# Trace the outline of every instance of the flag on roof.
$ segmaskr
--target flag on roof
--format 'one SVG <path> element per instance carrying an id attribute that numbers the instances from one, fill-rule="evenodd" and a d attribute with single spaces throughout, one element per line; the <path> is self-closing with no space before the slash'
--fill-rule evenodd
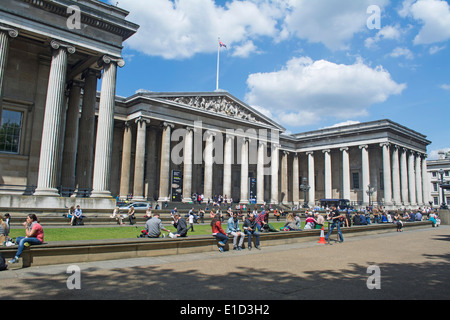
<path id="1" fill-rule="evenodd" d="M 227 48 L 227 46 L 221 41 L 219 41 L 219 43 L 220 47 L 224 47 Z"/>

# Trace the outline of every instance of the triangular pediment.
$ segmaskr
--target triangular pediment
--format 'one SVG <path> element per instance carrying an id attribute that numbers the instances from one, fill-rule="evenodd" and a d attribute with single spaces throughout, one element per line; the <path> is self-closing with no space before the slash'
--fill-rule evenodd
<path id="1" fill-rule="evenodd" d="M 152 98 L 186 107 L 197 109 L 199 111 L 215 114 L 234 120 L 242 121 L 257 125 L 268 126 L 275 128 L 281 131 L 286 131 L 283 127 L 253 108 L 226 92 L 200 93 L 164 93 L 140 92 L 140 93 Z"/>

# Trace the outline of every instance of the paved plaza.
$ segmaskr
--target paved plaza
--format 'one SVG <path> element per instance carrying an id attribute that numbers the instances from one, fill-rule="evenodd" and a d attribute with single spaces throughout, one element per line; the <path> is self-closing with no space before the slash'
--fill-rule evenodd
<path id="1" fill-rule="evenodd" d="M 8 270 L 0 273 L 3 299 L 101 299 L 192 300 L 219 300 L 223 301 L 248 300 L 369 299 L 450 299 L 450 291 L 448 284 L 450 280 L 450 226 L 441 226 L 437 228 L 427 228 L 387 234 L 349 237 L 342 243 L 332 242 L 330 246 L 314 242 L 271 247 L 266 247 L 261 250 L 222 253 L 216 252 L 79 264 L 81 289 L 68 289 L 67 280 L 73 273 L 67 273 L 67 265 Z M 380 289 L 368 289 L 367 282 L 375 273 L 367 269 L 372 266 L 379 267 L 379 282 L 368 281 L 380 285 Z"/>

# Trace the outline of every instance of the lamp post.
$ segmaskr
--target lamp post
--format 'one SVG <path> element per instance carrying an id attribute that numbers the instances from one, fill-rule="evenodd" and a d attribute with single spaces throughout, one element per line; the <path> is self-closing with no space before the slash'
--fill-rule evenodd
<path id="1" fill-rule="evenodd" d="M 368 190 L 365 192 L 368 194 L 369 198 L 369 206 L 373 205 L 372 204 L 372 196 L 375 191 L 375 188 L 369 184 L 367 187 L 368 187 Z"/>
<path id="2" fill-rule="evenodd" d="M 303 183 L 300 186 L 300 190 L 304 192 L 304 203 L 303 208 L 309 208 L 309 206 L 307 200 L 307 193 L 310 189 L 311 188 L 308 184 L 307 178 L 305 176 L 302 180 Z"/>
<path id="3" fill-rule="evenodd" d="M 440 207 L 440 209 L 448 209 L 448 207 L 446 203 L 445 196 L 444 190 L 445 192 L 444 186 L 445 182 L 444 181 L 444 175 L 445 171 L 442 169 L 441 168 L 438 172 L 440 175 L 440 182 L 439 180 L 440 187 L 442 191 L 442 203 Z"/>

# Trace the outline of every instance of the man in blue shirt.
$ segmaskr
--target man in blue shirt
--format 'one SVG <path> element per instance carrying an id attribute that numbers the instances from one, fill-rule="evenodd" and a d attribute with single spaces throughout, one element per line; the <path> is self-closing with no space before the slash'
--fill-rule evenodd
<path id="1" fill-rule="evenodd" d="M 72 225 L 82 225 L 82 221 L 84 217 L 82 214 L 82 209 L 81 211 L 80 205 L 77 205 L 75 210 L 74 213 L 72 220 Z"/>
<path id="2" fill-rule="evenodd" d="M 233 240 L 234 250 L 242 250 L 242 247 L 245 235 L 241 231 L 239 227 L 239 219 L 237 218 L 237 214 L 238 213 L 234 212 L 232 217 L 230 217 L 227 223 L 227 233 L 232 235 L 233 236 Z M 239 239 L 239 244 L 238 242 Z"/>
<path id="3" fill-rule="evenodd" d="M 338 210 L 337 210 L 335 205 L 332 205 L 331 208 L 332 210 L 329 215 L 329 219 L 331 219 L 331 225 L 329 233 L 325 236 L 325 240 L 328 241 L 328 238 L 331 234 L 335 227 L 337 227 L 339 236 L 340 238 L 340 242 L 342 242 L 344 241 L 340 226 L 340 221 L 342 217 Z"/>

